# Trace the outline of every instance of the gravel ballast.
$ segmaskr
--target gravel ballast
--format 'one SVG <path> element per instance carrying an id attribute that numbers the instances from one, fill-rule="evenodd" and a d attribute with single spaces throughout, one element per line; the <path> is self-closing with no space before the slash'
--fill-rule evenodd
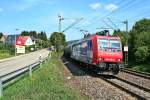
<path id="1" fill-rule="evenodd" d="M 112 85 L 108 83 L 102 79 L 98 77 L 94 77 L 90 75 L 89 75 L 78 66 L 80 65 L 73 64 L 69 61 L 65 59 L 62 60 L 64 64 L 64 74 L 66 78 L 66 84 L 70 87 L 79 91 L 80 91 L 81 95 L 87 96 L 92 100 L 136 100 L 136 98 L 131 96 L 131 95 L 123 91 Z M 83 65 L 82 67 L 84 67 Z"/>

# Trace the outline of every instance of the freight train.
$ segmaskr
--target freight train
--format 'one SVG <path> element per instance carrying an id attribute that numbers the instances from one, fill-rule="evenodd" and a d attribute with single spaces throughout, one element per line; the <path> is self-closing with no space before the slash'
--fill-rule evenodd
<path id="1" fill-rule="evenodd" d="M 87 65 L 89 67 L 87 68 L 93 69 L 90 71 L 93 71 L 97 73 L 111 72 L 113 74 L 118 74 L 119 72 L 123 67 L 123 57 L 121 41 L 119 37 L 117 36 L 111 36 L 106 32 L 97 32 L 96 34 L 89 36 L 80 40 L 74 42 L 66 47 L 64 51 L 64 55 L 71 58 L 72 59 L 83 63 Z"/>

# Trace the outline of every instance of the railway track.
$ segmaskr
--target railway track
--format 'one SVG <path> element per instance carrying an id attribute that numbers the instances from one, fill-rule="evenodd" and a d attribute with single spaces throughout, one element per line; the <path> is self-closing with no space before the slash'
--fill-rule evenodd
<path id="1" fill-rule="evenodd" d="M 139 85 L 135 84 L 132 82 L 128 81 L 116 76 L 108 76 L 110 77 L 109 79 L 107 75 L 107 77 L 105 76 L 100 76 L 100 78 L 111 84 L 120 89 L 128 93 L 134 97 L 135 97 L 139 100 L 150 100 L 150 90 L 146 88 Z"/>
<path id="2" fill-rule="evenodd" d="M 99 77 L 105 81 L 122 90 L 134 97 L 135 97 L 139 100 L 150 100 L 150 87 L 149 89 L 150 85 L 149 82 L 150 82 L 149 77 L 149 75 L 145 75 L 144 73 L 144 75 L 140 73 L 129 71 L 122 71 L 128 74 L 125 75 L 130 74 L 130 76 L 134 76 L 138 77 L 139 80 L 141 80 L 141 79 L 144 81 L 144 80 L 148 80 L 146 81 L 147 85 L 144 83 L 142 85 L 140 84 L 136 81 L 134 81 L 138 79 L 137 78 L 133 78 L 133 80 L 129 79 L 127 75 L 127 78 L 122 77 L 124 76 L 120 77 L 122 76 L 107 75 L 98 75 L 98 77 Z M 149 85 L 149 87 L 147 86 L 148 85 Z M 144 78 L 143 80 L 142 78 Z"/>
<path id="3" fill-rule="evenodd" d="M 117 75 L 118 76 L 110 75 L 100 75 L 98 74 L 96 75 L 92 73 L 85 68 L 85 67 L 86 66 L 80 68 L 80 69 L 87 73 L 89 75 L 93 77 L 93 78 L 96 77 L 103 79 L 103 80 L 112 85 L 123 91 L 124 91 L 134 97 L 138 99 L 139 100 L 150 100 L 150 87 L 149 89 L 150 85 L 148 84 L 150 83 L 149 76 L 144 74 L 144 75 L 140 73 L 132 72 L 127 70 L 126 72 L 126 70 L 122 70 L 122 72 L 120 72 L 120 73 L 124 72 L 122 73 L 125 73 L 121 76 Z M 144 82 L 146 83 L 142 83 L 140 84 L 136 81 L 139 80 L 140 80 L 140 82 Z M 145 84 L 149 85 L 149 88 L 148 86 L 147 86 Z M 123 75 L 125 75 L 125 77 L 123 77 Z M 142 79 L 144 81 L 141 81 Z M 71 62 L 74 64 L 72 61 Z M 79 66 L 81 66 L 80 64 Z M 132 79 L 133 77 L 133 81 Z"/>
<path id="4" fill-rule="evenodd" d="M 92 75 L 90 76 L 97 77 L 98 77 L 109 83 L 123 91 L 124 91 L 132 96 L 137 98 L 139 100 L 150 100 L 150 87 L 149 89 L 146 85 L 145 87 L 145 84 L 141 85 L 140 83 L 140 85 L 132 80 L 132 81 L 127 79 L 127 78 L 125 79 L 117 76 L 111 75 Z M 144 78 L 142 77 L 140 76 L 140 78 Z"/>
<path id="5" fill-rule="evenodd" d="M 150 79 L 150 74 L 139 72 L 127 69 L 122 69 L 122 73 L 123 72 L 137 76 L 147 79 Z"/>

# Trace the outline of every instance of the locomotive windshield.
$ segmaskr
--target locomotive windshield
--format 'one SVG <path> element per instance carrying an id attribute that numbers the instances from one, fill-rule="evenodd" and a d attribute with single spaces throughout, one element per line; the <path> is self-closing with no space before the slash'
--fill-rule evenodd
<path id="1" fill-rule="evenodd" d="M 109 39 L 101 38 L 99 39 L 98 40 L 99 48 L 102 49 L 116 49 L 120 50 L 121 48 L 121 44 L 119 40 L 115 39 Z"/>
<path id="2" fill-rule="evenodd" d="M 98 40 L 100 47 L 101 48 L 109 48 L 109 43 L 108 39 L 100 39 Z"/>
<path id="3" fill-rule="evenodd" d="M 119 49 L 121 48 L 120 42 L 121 41 L 117 40 L 110 39 L 110 48 Z"/>

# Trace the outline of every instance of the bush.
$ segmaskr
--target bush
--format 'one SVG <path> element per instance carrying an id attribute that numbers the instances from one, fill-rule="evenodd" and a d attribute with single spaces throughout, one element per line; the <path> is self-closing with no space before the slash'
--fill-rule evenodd
<path id="1" fill-rule="evenodd" d="M 10 53 L 8 54 L 13 55 L 14 53 L 14 47 L 10 45 L 7 45 L 3 43 L 0 41 L 0 51 L 7 51 L 7 53 Z"/>
<path id="2" fill-rule="evenodd" d="M 149 50 L 147 46 L 141 46 L 143 47 L 138 47 L 136 52 L 135 53 L 135 58 L 137 63 L 144 63 L 147 59 L 147 58 L 149 55 Z"/>
<path id="3" fill-rule="evenodd" d="M 0 50 L 4 50 L 5 48 L 4 44 L 0 41 Z"/>
<path id="4" fill-rule="evenodd" d="M 11 56 L 10 53 L 10 51 L 8 50 L 0 50 L 0 59 L 3 59 Z"/>
<path id="5" fill-rule="evenodd" d="M 25 49 L 26 54 L 27 52 L 31 52 L 35 50 L 35 45 L 29 45 L 31 46 L 26 46 Z M 33 48 L 33 50 L 30 49 Z"/>
<path id="6" fill-rule="evenodd" d="M 47 41 L 42 40 L 38 39 L 36 42 L 37 49 L 38 48 L 47 48 L 49 46 L 49 42 Z"/>

